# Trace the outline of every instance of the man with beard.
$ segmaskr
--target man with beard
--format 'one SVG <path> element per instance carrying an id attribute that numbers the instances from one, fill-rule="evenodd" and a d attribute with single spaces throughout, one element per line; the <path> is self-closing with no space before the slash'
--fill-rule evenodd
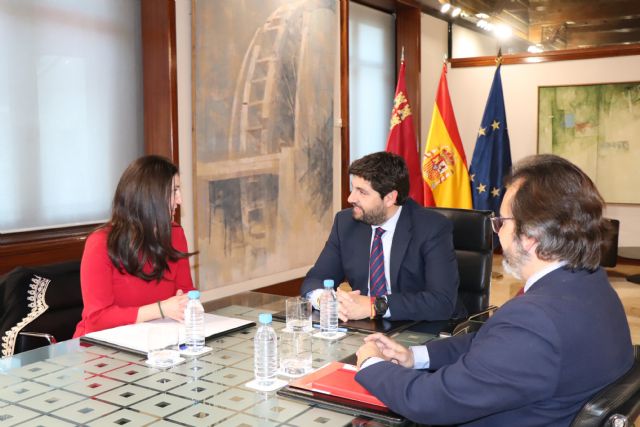
<path id="1" fill-rule="evenodd" d="M 329 238 L 314 267 L 310 269 L 301 287 L 301 293 L 311 300 L 316 309 L 324 279 L 333 279 L 335 285 L 347 280 L 353 290 L 347 292 L 338 289 L 339 316 L 342 321 L 380 316 L 396 320 L 444 320 L 456 316 L 463 317 L 467 312 L 457 298 L 459 280 L 452 236 L 452 226 L 448 219 L 437 213 L 424 208 L 408 197 L 409 189 L 408 170 L 402 157 L 388 152 L 378 152 L 366 156 L 352 163 L 348 171 L 352 177 L 352 190 L 348 200 L 352 207 L 337 213 Z"/>
<path id="2" fill-rule="evenodd" d="M 591 180 L 576 166 L 557 156 L 541 155 L 527 158 L 515 165 L 506 183 L 507 189 L 498 217 L 492 219 L 492 225 L 502 244 L 505 269 L 525 281 L 524 294 L 505 303 L 477 332 L 435 341 L 409 349 L 380 334 L 369 335 L 357 353 L 359 370 L 355 379 L 396 412 L 418 423 L 433 424 L 462 424 L 476 426 L 567 426 L 589 398 L 629 370 L 633 362 L 633 352 L 628 325 L 622 304 L 599 265 L 601 244 L 606 226 L 602 214 L 604 202 Z"/>

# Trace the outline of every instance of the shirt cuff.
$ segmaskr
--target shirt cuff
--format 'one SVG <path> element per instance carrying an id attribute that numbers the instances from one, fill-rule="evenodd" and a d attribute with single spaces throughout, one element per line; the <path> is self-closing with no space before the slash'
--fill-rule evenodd
<path id="1" fill-rule="evenodd" d="M 319 301 L 319 297 L 323 289 L 315 289 L 313 290 L 308 292 L 305 296 L 307 300 L 311 301 L 313 308 L 317 310 L 320 310 Z"/>
<path id="2" fill-rule="evenodd" d="M 383 316 L 383 318 L 390 318 L 391 316 L 390 308 L 389 307 Z M 383 296 L 383 297 L 387 302 L 388 304 L 388 299 L 386 295 Z"/>
<path id="3" fill-rule="evenodd" d="M 360 369 L 363 369 L 377 363 L 384 361 L 382 358 L 376 357 L 375 356 L 367 359 L 360 367 Z"/>
<path id="4" fill-rule="evenodd" d="M 430 359 L 428 351 L 426 345 L 420 346 L 413 346 L 409 348 L 413 352 L 414 360 L 414 364 L 413 369 L 428 369 L 430 365 Z"/>

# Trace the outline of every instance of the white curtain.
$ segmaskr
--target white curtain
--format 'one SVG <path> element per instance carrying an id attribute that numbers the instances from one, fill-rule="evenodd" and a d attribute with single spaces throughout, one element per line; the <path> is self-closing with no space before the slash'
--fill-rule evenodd
<path id="1" fill-rule="evenodd" d="M 349 87 L 350 141 L 350 162 L 370 153 L 385 150 L 396 82 L 395 67 L 395 21 L 394 16 L 350 1 L 349 8 Z"/>
<path id="2" fill-rule="evenodd" d="M 0 233 L 46 228 L 102 221 L 109 217 L 111 200 L 118 179 L 127 164 L 143 152 L 140 13 L 140 2 L 131 0 L 0 0 Z"/>

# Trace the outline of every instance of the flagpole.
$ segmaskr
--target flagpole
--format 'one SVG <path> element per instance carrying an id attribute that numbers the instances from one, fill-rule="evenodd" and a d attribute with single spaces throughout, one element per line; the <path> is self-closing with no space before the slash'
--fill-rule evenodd
<path id="1" fill-rule="evenodd" d="M 401 49 L 401 63 L 405 62 L 404 61 L 404 44 Z"/>

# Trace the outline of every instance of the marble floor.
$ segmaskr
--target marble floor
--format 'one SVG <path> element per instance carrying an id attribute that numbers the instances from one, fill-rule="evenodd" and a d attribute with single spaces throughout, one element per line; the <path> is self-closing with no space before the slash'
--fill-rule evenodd
<path id="1" fill-rule="evenodd" d="M 630 264 L 620 263 L 615 267 L 606 269 L 610 280 L 622 300 L 631 330 L 632 340 L 633 344 L 640 344 L 640 284 L 631 283 L 625 280 L 627 275 L 640 273 L 640 265 L 636 264 Z M 502 255 L 495 255 L 493 265 L 494 276 L 492 280 L 490 299 L 490 304 L 499 306 L 516 294 L 521 287 L 523 283 L 503 273 L 502 262 Z"/>

